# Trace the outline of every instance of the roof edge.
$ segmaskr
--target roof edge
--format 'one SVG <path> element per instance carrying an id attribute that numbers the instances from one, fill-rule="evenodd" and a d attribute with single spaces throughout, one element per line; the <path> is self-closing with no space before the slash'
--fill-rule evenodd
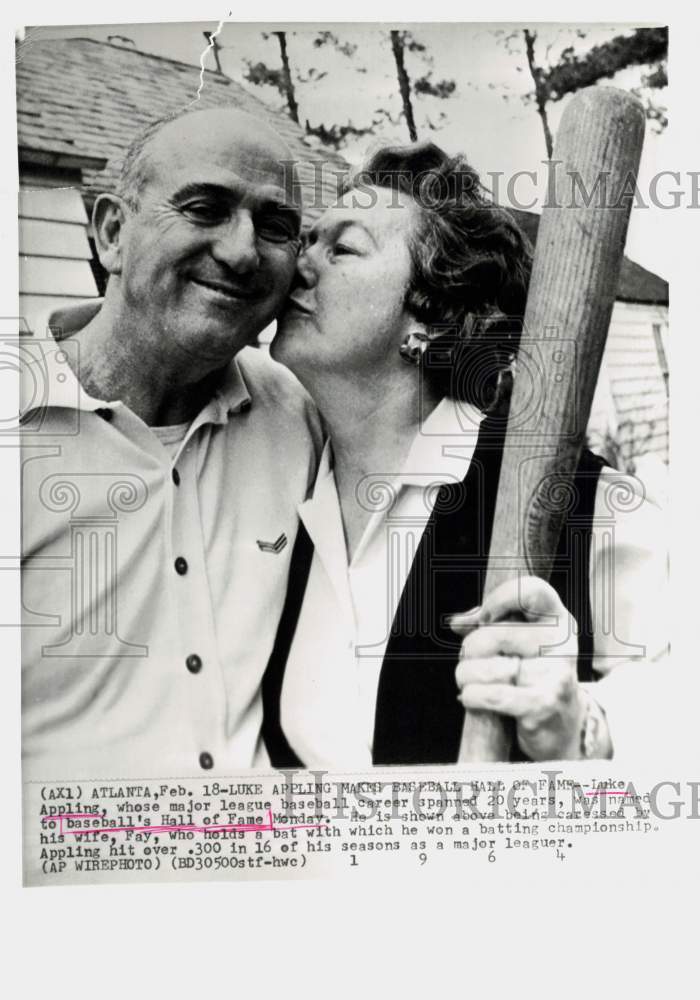
<path id="1" fill-rule="evenodd" d="M 64 36 L 53 38 L 42 36 L 32 43 L 32 38 L 30 34 L 24 40 L 17 43 L 20 48 L 24 44 L 39 44 L 43 42 L 88 42 L 122 51 L 131 52 L 140 56 L 151 58 L 174 65 L 185 67 L 189 69 L 202 70 L 201 65 L 193 64 L 138 48 L 126 45 L 116 45 L 106 40 L 94 38 L 89 36 Z M 239 84 L 226 74 L 204 68 L 204 71 L 225 82 Z"/>
<path id="2" fill-rule="evenodd" d="M 60 150 L 54 150 L 20 144 L 18 148 L 18 157 L 21 164 L 44 166 L 51 166 L 71 168 L 80 168 L 84 167 L 95 170 L 103 170 L 107 163 L 107 158 L 94 156 L 77 152 L 67 152 Z"/>

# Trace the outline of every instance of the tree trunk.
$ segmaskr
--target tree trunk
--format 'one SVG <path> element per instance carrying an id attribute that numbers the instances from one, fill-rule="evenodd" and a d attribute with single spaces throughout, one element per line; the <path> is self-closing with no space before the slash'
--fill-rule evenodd
<path id="1" fill-rule="evenodd" d="M 396 29 L 390 32 L 392 48 L 396 64 L 399 87 L 405 117 L 411 141 L 416 142 L 418 137 L 411 102 L 410 89 L 410 81 L 405 68 L 404 57 L 404 47 L 400 32 Z"/>
<path id="2" fill-rule="evenodd" d="M 281 31 L 273 32 L 278 38 L 281 56 L 284 89 L 290 116 L 295 123 L 299 124 L 298 106 L 295 95 L 295 91 L 290 69 L 286 43 L 286 33 Z"/>
<path id="3" fill-rule="evenodd" d="M 221 75 L 223 72 L 220 61 L 219 52 L 221 47 L 218 42 L 216 35 L 212 32 L 205 31 L 203 34 L 213 53 L 216 65 L 216 72 Z"/>
<path id="4" fill-rule="evenodd" d="M 548 92 L 542 80 L 542 69 L 535 64 L 534 45 L 537 36 L 524 28 L 528 64 L 535 87 L 535 97 L 537 110 L 542 122 L 548 157 L 551 161 L 553 149 L 553 140 L 547 117 L 546 108 L 548 97 Z"/>

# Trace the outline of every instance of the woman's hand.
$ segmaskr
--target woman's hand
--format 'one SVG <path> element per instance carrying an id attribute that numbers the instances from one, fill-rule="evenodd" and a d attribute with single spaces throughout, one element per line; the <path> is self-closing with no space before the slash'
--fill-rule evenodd
<path id="1" fill-rule="evenodd" d="M 523 752 L 533 760 L 576 759 L 582 757 L 582 734 L 588 707 L 587 696 L 577 681 L 577 661 L 578 647 L 576 623 L 550 585 L 537 577 L 522 577 L 505 583 L 493 590 L 481 607 L 453 617 L 451 626 L 457 634 L 464 636 L 456 677 L 462 703 L 469 709 L 495 711 L 512 717 L 516 720 L 518 741 Z"/>

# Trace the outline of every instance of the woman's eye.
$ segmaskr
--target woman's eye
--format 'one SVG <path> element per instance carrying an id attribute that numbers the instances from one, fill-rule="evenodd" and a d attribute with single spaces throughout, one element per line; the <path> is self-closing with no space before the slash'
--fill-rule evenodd
<path id="1" fill-rule="evenodd" d="M 353 248 L 345 244 L 336 244 L 334 247 L 334 253 L 337 255 L 352 255 L 357 254 L 357 251 Z"/>

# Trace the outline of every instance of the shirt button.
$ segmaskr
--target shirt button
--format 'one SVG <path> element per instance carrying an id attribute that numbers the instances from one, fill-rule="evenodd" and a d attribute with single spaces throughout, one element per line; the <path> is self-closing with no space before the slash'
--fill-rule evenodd
<path id="1" fill-rule="evenodd" d="M 214 763 L 213 758 L 210 753 L 206 752 L 202 752 L 199 757 L 199 764 L 203 769 L 208 770 L 212 768 Z"/>
<path id="2" fill-rule="evenodd" d="M 173 482 L 176 486 L 180 486 L 180 475 L 177 469 L 173 468 L 171 473 Z"/>
<path id="3" fill-rule="evenodd" d="M 184 557 L 177 557 L 174 563 L 175 571 L 180 575 L 185 575 L 188 570 L 188 563 Z"/>
<path id="4" fill-rule="evenodd" d="M 192 654 L 187 657 L 186 662 L 187 669 L 194 674 L 198 673 L 202 667 L 202 661 L 200 657 L 196 654 Z"/>

